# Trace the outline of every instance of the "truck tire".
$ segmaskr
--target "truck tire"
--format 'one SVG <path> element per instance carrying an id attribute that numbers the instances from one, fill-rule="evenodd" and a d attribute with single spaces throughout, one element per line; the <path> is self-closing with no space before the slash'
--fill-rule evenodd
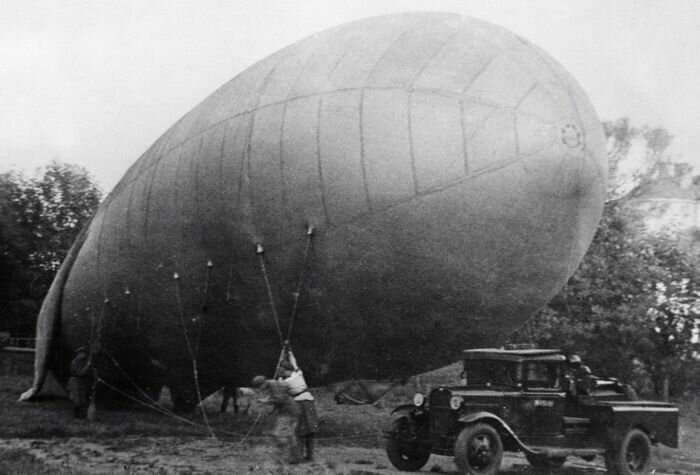
<path id="1" fill-rule="evenodd" d="M 492 475 L 497 474 L 501 464 L 503 455 L 503 444 L 500 436 L 496 430 L 490 425 L 483 423 L 477 423 L 468 426 L 462 430 L 457 439 L 455 445 L 455 462 L 460 472 L 465 475 Z"/>
<path id="2" fill-rule="evenodd" d="M 405 417 L 399 417 L 392 422 L 390 430 L 391 434 L 388 438 L 386 444 L 386 450 L 388 458 L 394 467 L 401 471 L 418 471 L 426 464 L 431 454 L 429 445 L 414 443 L 403 440 L 396 434 L 406 433 L 410 438 L 409 427 L 410 421 Z"/>
<path id="3" fill-rule="evenodd" d="M 606 466 L 608 473 L 616 475 L 646 475 L 650 473 L 651 457 L 651 443 L 649 438 L 646 433 L 639 429 L 635 428 L 629 430 L 619 442 L 608 448 L 605 457 Z"/>
<path id="4" fill-rule="evenodd" d="M 528 462 L 534 467 L 540 469 L 548 469 L 546 470 L 556 469 L 560 468 L 566 462 L 566 457 L 560 456 L 550 456 L 535 454 L 526 454 L 525 456 Z"/>

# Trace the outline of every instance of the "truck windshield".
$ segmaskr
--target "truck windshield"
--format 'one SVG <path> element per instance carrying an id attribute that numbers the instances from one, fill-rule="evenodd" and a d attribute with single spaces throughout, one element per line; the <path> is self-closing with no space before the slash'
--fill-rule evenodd
<path id="1" fill-rule="evenodd" d="M 463 379 L 466 379 L 466 386 L 510 386 L 514 387 L 518 385 L 519 379 L 517 372 L 517 365 L 513 362 L 494 360 L 465 360 L 464 367 Z"/>

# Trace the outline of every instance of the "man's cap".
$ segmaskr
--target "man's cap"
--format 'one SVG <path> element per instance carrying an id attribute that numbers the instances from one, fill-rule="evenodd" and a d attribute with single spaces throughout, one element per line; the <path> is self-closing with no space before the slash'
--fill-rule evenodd
<path id="1" fill-rule="evenodd" d="M 80 353 L 86 353 L 88 352 L 86 348 L 87 347 L 82 346 L 73 351 L 75 355 L 76 353 L 76 355 Z"/>
<path id="2" fill-rule="evenodd" d="M 265 376 L 259 375 L 254 377 L 251 381 L 251 386 L 254 387 L 258 387 L 262 385 L 266 380 Z"/>
<path id="3" fill-rule="evenodd" d="M 570 355 L 567 361 L 569 365 L 580 365 L 582 361 L 580 357 L 577 355 Z"/>

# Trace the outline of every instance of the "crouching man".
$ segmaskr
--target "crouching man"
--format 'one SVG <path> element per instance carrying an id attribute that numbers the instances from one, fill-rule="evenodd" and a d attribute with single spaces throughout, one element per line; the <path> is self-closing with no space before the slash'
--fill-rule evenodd
<path id="1" fill-rule="evenodd" d="M 300 462 L 297 432 L 298 418 L 298 407 L 290 396 L 288 386 L 284 381 L 269 380 L 262 376 L 255 376 L 250 385 L 261 390 L 266 394 L 262 402 L 273 405 L 274 428 L 272 433 L 275 440 L 279 455 L 282 462 L 290 464 L 296 464 Z"/>

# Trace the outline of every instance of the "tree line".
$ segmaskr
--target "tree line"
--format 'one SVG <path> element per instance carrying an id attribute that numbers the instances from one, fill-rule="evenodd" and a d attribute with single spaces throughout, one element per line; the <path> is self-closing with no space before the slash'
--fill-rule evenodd
<path id="1" fill-rule="evenodd" d="M 671 164 L 689 174 L 690 168 L 679 163 L 666 152 L 674 137 L 663 127 L 633 127 L 626 118 L 603 123 L 608 146 L 610 180 L 604 213 L 592 243 L 580 266 L 559 293 L 523 327 L 509 337 L 510 342 L 533 342 L 542 347 L 557 347 L 580 356 L 600 375 L 618 377 L 632 383 L 639 392 L 652 392 L 664 397 L 690 394 L 700 392 L 700 367 L 697 331 L 700 314 L 700 258 L 695 248 L 679 246 L 676 235 L 649 235 L 640 231 L 643 220 L 630 205 L 631 200 L 643 193 L 644 188 L 658 179 L 660 169 Z M 87 169 L 66 163 L 53 162 L 30 176 L 14 172 L 0 174 L 0 331 L 8 331 L 17 336 L 33 336 L 37 314 L 55 273 L 81 228 L 86 225 L 102 198 L 102 193 Z M 624 166 L 635 150 L 641 165 L 631 168 Z"/>
<path id="2" fill-rule="evenodd" d="M 102 198 L 102 192 L 92 176 L 85 168 L 55 161 L 28 176 L 22 173 L 10 172 L 0 174 L 0 331 L 10 332 L 14 336 L 33 337 L 36 320 L 41 304 L 61 263 L 80 230 L 89 220 Z"/>

